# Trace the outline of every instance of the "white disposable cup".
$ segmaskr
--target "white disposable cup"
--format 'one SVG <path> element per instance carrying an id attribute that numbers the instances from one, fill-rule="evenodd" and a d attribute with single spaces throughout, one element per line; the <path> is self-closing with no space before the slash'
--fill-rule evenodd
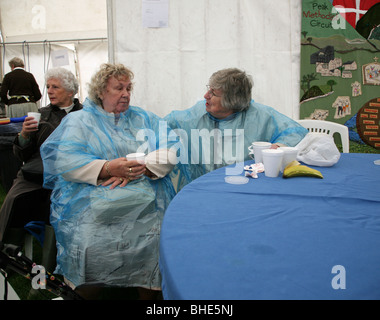
<path id="1" fill-rule="evenodd" d="M 295 160 L 296 160 L 298 152 L 298 149 L 294 147 L 281 147 L 277 149 L 284 151 L 283 157 L 281 169 L 280 171 L 283 172 L 284 168 L 290 163 Z"/>
<path id="2" fill-rule="evenodd" d="M 270 177 L 277 177 L 279 174 L 282 164 L 282 162 L 284 151 L 277 149 L 264 149 L 266 150 L 262 150 L 262 154 L 264 167 L 265 176 Z"/>
<path id="3" fill-rule="evenodd" d="M 262 154 L 262 150 L 271 148 L 271 143 L 267 142 L 257 141 L 258 142 L 253 142 L 249 148 L 248 148 L 252 153 L 253 151 L 255 163 L 262 163 L 263 161 Z"/>
<path id="4" fill-rule="evenodd" d="M 129 160 L 135 160 L 139 162 L 140 163 L 145 163 L 145 155 L 146 157 L 145 153 L 132 153 L 127 155 L 126 154 L 126 159 Z"/>
<path id="5" fill-rule="evenodd" d="M 41 113 L 35 112 L 28 112 L 27 116 L 29 117 L 33 117 L 36 122 L 37 120 L 37 126 L 38 126 L 40 121 Z"/>

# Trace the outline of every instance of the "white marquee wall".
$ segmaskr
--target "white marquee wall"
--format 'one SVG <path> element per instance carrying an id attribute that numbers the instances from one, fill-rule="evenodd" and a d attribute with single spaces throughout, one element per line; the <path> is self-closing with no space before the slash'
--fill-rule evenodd
<path id="1" fill-rule="evenodd" d="M 81 84 L 80 100 L 87 96 L 86 84 L 99 65 L 107 61 L 123 63 L 134 71 L 136 82 L 132 103 L 163 116 L 175 109 L 186 109 L 203 97 L 208 80 L 212 73 L 222 68 L 237 67 L 249 72 L 254 78 L 253 98 L 257 101 L 271 106 L 296 120 L 299 115 L 299 68 L 300 46 L 301 0 L 274 0 L 268 1 L 244 0 L 169 0 L 169 28 L 146 28 L 142 26 L 142 0 L 83 0 L 79 3 L 73 0 L 67 0 L 63 8 L 61 1 L 35 0 L 20 0 L 25 15 L 15 29 L 14 18 L 21 13 L 15 10 L 13 0 L 2 0 L 0 4 L 1 23 L 5 42 L 24 41 L 30 44 L 1 46 L 2 67 L 4 74 L 10 71 L 7 61 L 14 56 L 25 57 L 26 66 L 36 77 L 41 87 L 44 87 L 44 73 L 53 63 L 47 64 L 48 51 L 69 50 L 70 64 L 66 67 L 79 75 Z M 108 40 L 91 42 L 81 41 L 65 44 L 52 42 L 49 48 L 43 43 L 33 44 L 29 41 L 60 39 L 78 39 L 99 36 L 107 36 L 108 25 Z M 35 11 L 35 5 L 46 9 L 45 26 L 39 12 Z M 48 103 L 45 96 L 42 105 Z"/>
<path id="2" fill-rule="evenodd" d="M 26 66 L 25 69 L 33 74 L 39 84 L 40 90 L 43 96 L 40 102 L 40 106 L 45 106 L 50 103 L 45 87 L 45 72 L 52 67 L 59 66 L 54 64 L 54 56 L 65 54 L 68 58 L 68 63 L 61 66 L 71 71 L 76 75 L 80 86 L 79 91 L 77 96 L 82 103 L 87 96 L 87 85 L 96 68 L 101 64 L 108 61 L 108 41 L 86 42 L 80 42 L 65 44 L 40 44 L 18 45 L 5 45 L 2 50 L 4 73 L 5 74 L 11 71 L 7 61 L 17 56 L 24 60 Z"/>
<path id="3" fill-rule="evenodd" d="M 196 101 L 203 98 L 208 80 L 212 73 L 222 68 L 233 67 L 241 68 L 253 76 L 254 82 L 253 98 L 258 102 L 266 104 L 295 119 L 299 118 L 299 77 L 301 0 L 273 0 L 269 1 L 241 0 L 169 0 L 169 28 L 145 28 L 142 24 L 142 0 L 108 0 L 109 22 L 110 61 L 122 63 L 131 68 L 135 74 L 135 86 L 132 104 L 137 105 L 163 116 L 175 109 L 185 109 L 194 105 Z"/>
<path id="4" fill-rule="evenodd" d="M 57 40 L 62 39 L 75 39 L 107 37 L 107 1 L 105 0 L 33 0 L 0 0 L 0 13 L 1 29 L 5 42 Z"/>
<path id="5" fill-rule="evenodd" d="M 3 41 L 0 45 L 0 54 L 1 60 L 0 69 L 3 75 L 11 71 L 7 61 L 16 56 L 22 58 L 26 65 L 26 70 L 32 72 L 36 79 L 43 95 L 40 105 L 44 106 L 49 103 L 46 93 L 44 77 L 46 70 L 59 64 L 76 74 L 80 83 L 80 90 L 78 97 L 82 102 L 87 95 L 87 84 L 95 70 L 100 64 L 108 61 L 107 20 L 107 0 L 83 0 L 79 1 L 73 0 L 16 0 L 0 0 L 0 24 Z"/>

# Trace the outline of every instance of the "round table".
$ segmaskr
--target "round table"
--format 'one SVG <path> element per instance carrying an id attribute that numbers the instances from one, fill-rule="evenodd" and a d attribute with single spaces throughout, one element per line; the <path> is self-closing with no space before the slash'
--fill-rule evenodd
<path id="1" fill-rule="evenodd" d="M 162 284 L 164 299 L 191 300 L 214 299 L 218 300 L 289 299 L 380 299 L 380 166 L 373 163 L 380 158 L 379 154 L 341 154 L 339 162 L 331 167 L 313 167 L 321 172 L 325 178 L 299 177 L 285 179 L 281 177 L 269 178 L 260 172 L 258 179 L 250 178 L 247 184 L 236 185 L 225 183 L 226 168 L 218 169 L 199 178 L 183 188 L 176 196 L 168 207 L 162 226 L 160 249 L 160 268 L 163 280 Z"/>

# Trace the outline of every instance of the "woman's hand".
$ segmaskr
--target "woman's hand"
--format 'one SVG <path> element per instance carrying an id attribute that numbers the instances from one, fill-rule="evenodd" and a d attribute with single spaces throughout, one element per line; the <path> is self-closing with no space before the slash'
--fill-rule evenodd
<path id="1" fill-rule="evenodd" d="M 34 121 L 34 117 L 26 117 L 23 123 L 22 129 L 20 133 L 20 135 L 26 139 L 29 139 L 31 133 L 37 131 L 38 131 L 38 127 L 37 123 L 38 123 L 35 119 Z"/>
<path id="2" fill-rule="evenodd" d="M 146 167 L 144 163 L 140 163 L 135 160 L 128 160 L 125 158 L 119 158 L 106 162 L 100 174 L 100 178 L 107 179 L 102 185 L 107 186 L 111 184 L 111 190 L 117 186 L 123 187 L 130 181 L 140 179 L 144 175 L 146 171 Z"/>
<path id="3" fill-rule="evenodd" d="M 141 163 L 136 160 L 126 160 L 126 158 L 121 158 L 122 161 L 118 163 L 120 167 L 119 168 L 120 175 L 125 177 L 129 179 L 130 180 L 135 180 L 140 179 L 142 175 L 144 175 L 146 171 L 146 167 L 145 163 Z"/>
<path id="4" fill-rule="evenodd" d="M 109 179 L 102 184 L 102 186 L 107 186 L 111 185 L 110 189 L 114 189 L 116 186 L 123 187 L 127 185 L 130 180 L 120 177 L 110 177 Z"/>

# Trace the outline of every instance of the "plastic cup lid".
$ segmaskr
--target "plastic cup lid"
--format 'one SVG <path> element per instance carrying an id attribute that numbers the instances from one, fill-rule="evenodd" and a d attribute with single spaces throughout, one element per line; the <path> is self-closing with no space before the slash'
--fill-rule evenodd
<path id="1" fill-rule="evenodd" d="M 225 177 L 225 182 L 229 183 L 230 184 L 244 184 L 248 183 L 249 179 L 247 177 L 239 176 L 229 176 Z"/>

